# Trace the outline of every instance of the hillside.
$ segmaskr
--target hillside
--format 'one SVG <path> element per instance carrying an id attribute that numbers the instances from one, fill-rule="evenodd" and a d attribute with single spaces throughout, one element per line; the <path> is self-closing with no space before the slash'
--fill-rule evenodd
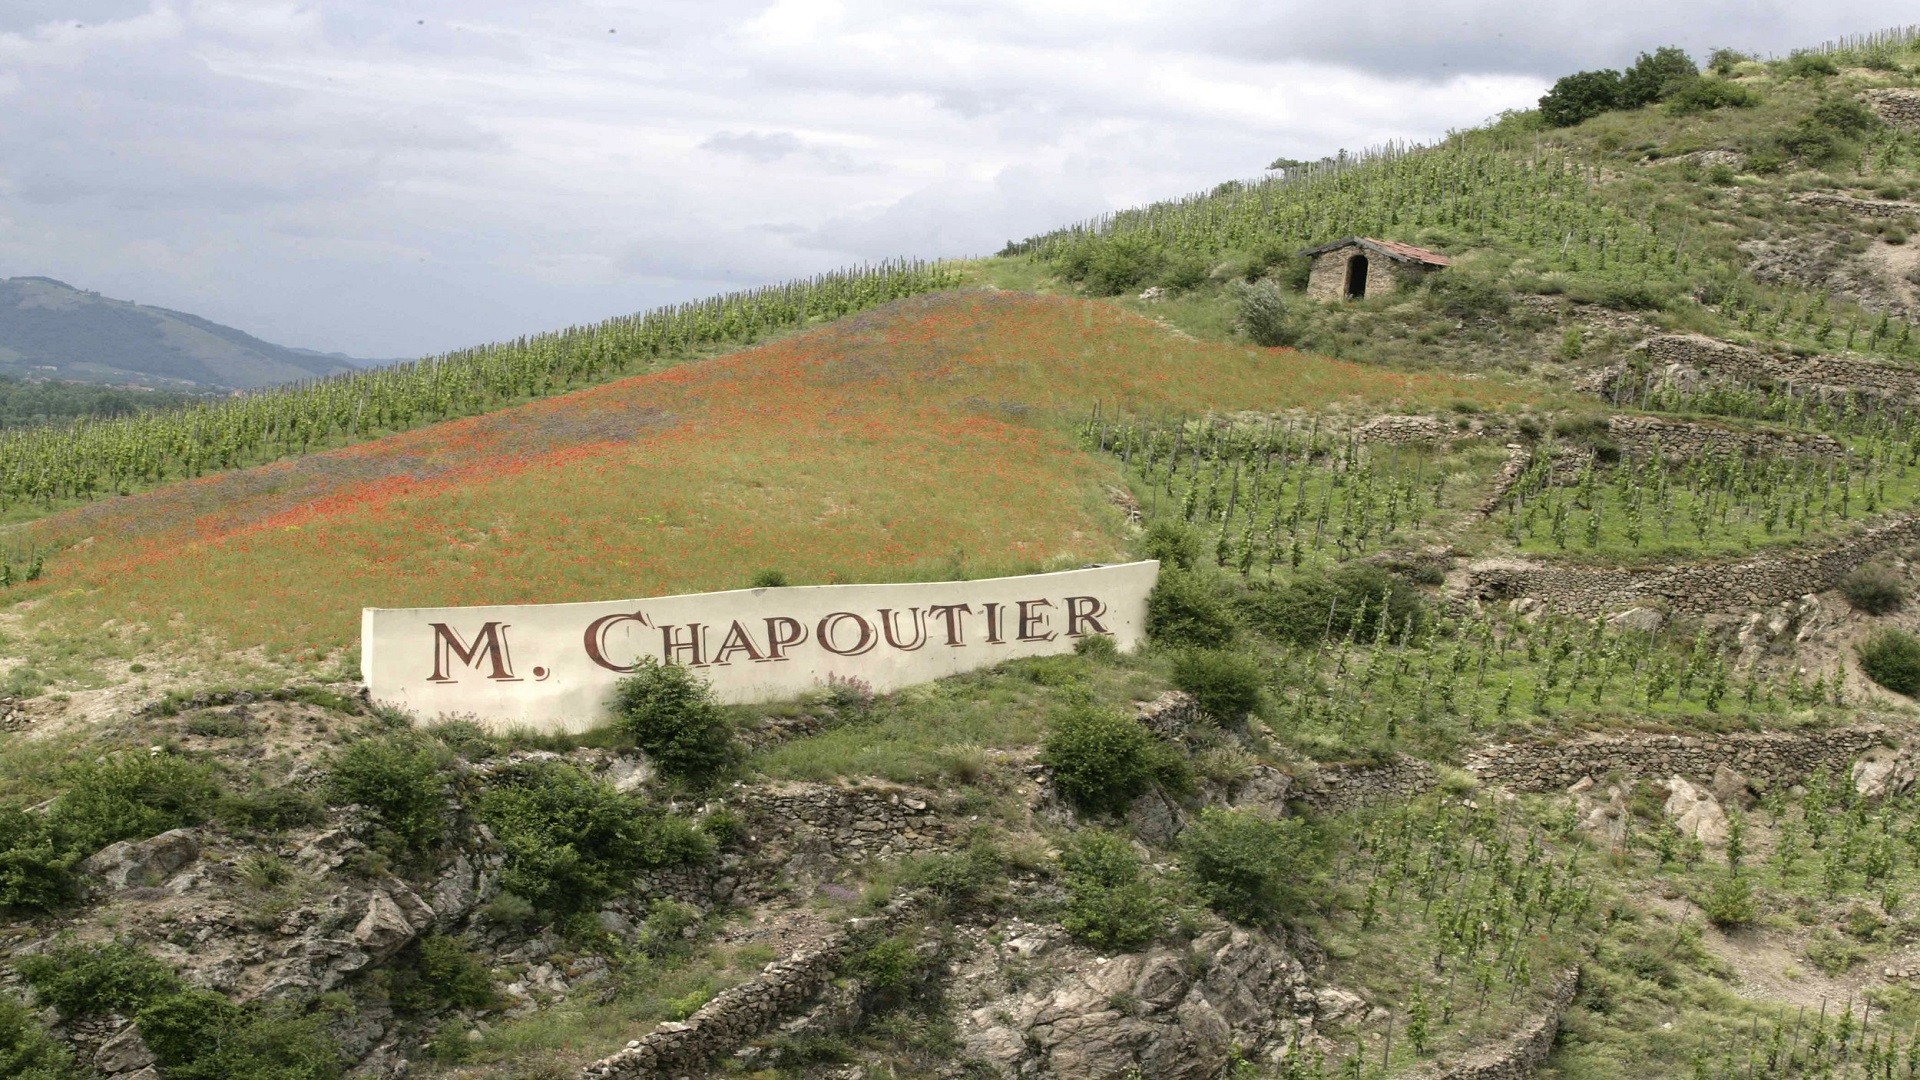
<path id="1" fill-rule="evenodd" d="M 1000 1077 L 1316 1078 L 1912 1077 L 1920 1061 L 1920 349 L 1912 303 L 1920 221 L 1920 31 L 1856 38 L 1778 59 L 1652 51 L 1626 71 L 1570 75 L 1534 110 L 1417 150 L 1393 149 L 1067 226 L 979 262 L 878 266 L 291 389 L 0 440 L 0 1063 L 33 1080 L 247 1080 Z M 554 602 L 772 585 L 981 577 L 1135 558 L 1161 560 L 1144 649 L 1121 655 L 1110 640 L 886 694 L 843 680 L 789 702 L 719 708 L 681 668 L 642 668 L 614 711 L 580 736 L 491 729 L 470 716 L 410 717 L 358 693 L 355 624 L 361 606 Z M 1300 251 L 1352 236 L 1384 240 L 1307 259 Z M 1359 265 L 1415 245 L 1440 261 Z"/>
<path id="2" fill-rule="evenodd" d="M 110 299 L 48 278 L 22 277 L 0 280 L 0 374 L 34 378 L 134 384 L 168 388 L 252 389 L 352 371 L 364 363 L 344 356 L 275 345 L 191 314 Z"/>

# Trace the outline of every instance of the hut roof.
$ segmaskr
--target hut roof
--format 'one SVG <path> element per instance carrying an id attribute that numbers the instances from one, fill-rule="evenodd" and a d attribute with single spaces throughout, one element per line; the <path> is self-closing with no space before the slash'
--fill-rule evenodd
<path id="1" fill-rule="evenodd" d="M 1419 263 L 1440 267 L 1450 266 L 1452 261 L 1448 256 L 1426 249 L 1398 242 L 1367 237 L 1351 236 L 1299 252 L 1304 256 L 1315 256 L 1349 246 L 1358 246 L 1399 261 Z"/>

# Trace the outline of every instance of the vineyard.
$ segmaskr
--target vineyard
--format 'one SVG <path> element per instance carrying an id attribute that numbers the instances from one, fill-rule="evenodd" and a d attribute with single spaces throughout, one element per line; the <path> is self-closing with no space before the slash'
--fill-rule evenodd
<path id="1" fill-rule="evenodd" d="M 960 278 L 950 265 L 901 261 L 696 302 L 388 367 L 177 409 L 0 434 L 0 514 L 47 509 L 61 503 L 127 493 L 136 489 L 410 429 L 617 378 L 673 360 L 744 344 L 911 296 L 953 287 Z"/>

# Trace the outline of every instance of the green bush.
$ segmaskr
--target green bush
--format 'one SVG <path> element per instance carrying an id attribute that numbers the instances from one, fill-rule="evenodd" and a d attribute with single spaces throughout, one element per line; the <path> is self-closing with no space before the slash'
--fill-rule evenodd
<path id="1" fill-rule="evenodd" d="M 1061 793 L 1083 811 L 1096 814 L 1120 812 L 1157 782 L 1177 786 L 1185 780 L 1179 757 L 1137 721 L 1106 708 L 1087 703 L 1076 704 L 1055 719 L 1043 747 L 1041 761 L 1053 770 L 1054 783 Z"/>
<path id="2" fill-rule="evenodd" d="M 1743 108 L 1755 106 L 1759 100 L 1758 95 L 1748 88 L 1721 78 L 1701 77 L 1686 82 L 1667 98 L 1664 107 L 1668 113 L 1678 116 L 1693 115 L 1728 107 Z"/>
<path id="3" fill-rule="evenodd" d="M 1429 275 L 1423 283 L 1429 306 L 1439 314 L 1456 319 L 1504 317 L 1511 310 L 1513 297 L 1511 289 L 1497 281 L 1485 277 L 1451 272 Z"/>
<path id="4" fill-rule="evenodd" d="M 983 839 L 977 839 L 966 848 L 956 852 L 915 856 L 901 861 L 897 881 L 902 888 L 924 889 L 949 906 L 964 910 L 987 907 L 999 898 L 999 885 L 1005 880 L 1005 857 L 995 846 Z"/>
<path id="5" fill-rule="evenodd" d="M 326 1034 L 324 1017 L 302 1013 L 291 1004 L 236 1005 L 209 991 L 192 990 L 160 999 L 140 1012 L 136 1018 L 143 1038 L 162 1064 L 167 1080 L 334 1080 L 342 1075 L 346 1062 L 337 1043 Z"/>
<path id="6" fill-rule="evenodd" d="M 1123 233 L 1109 236 L 1089 236 L 1063 250 L 1054 260 L 1055 270 L 1066 280 L 1082 284 L 1094 295 L 1114 295 L 1138 289 L 1159 277 L 1168 261 L 1167 253 L 1152 237 L 1139 233 Z"/>
<path id="7" fill-rule="evenodd" d="M 80 763 L 61 770 L 58 778 L 64 792 L 48 811 L 48 825 L 63 845 L 84 856 L 119 840 L 144 839 L 168 830 L 198 824 L 208 819 L 222 791 L 211 766 L 176 755 L 129 751 L 110 755 L 100 760 Z"/>
<path id="8" fill-rule="evenodd" d="M 1126 838 L 1106 831 L 1084 830 L 1073 835 L 1060 858 L 1069 900 L 1060 922 L 1071 936 L 1097 948 L 1129 952 L 1157 938 L 1165 925 L 1169 905 L 1143 876 L 1140 862 Z"/>
<path id="9" fill-rule="evenodd" d="M 1818 53 L 1808 52 L 1799 52 L 1791 55 L 1785 60 L 1778 63 L 1776 69 L 1782 75 L 1788 78 L 1817 78 L 1838 75 L 1839 69 L 1829 57 Z"/>
<path id="10" fill-rule="evenodd" d="M 429 1005 L 451 1005 L 465 1009 L 483 1009 L 493 1002 L 493 978 L 485 964 L 458 938 L 448 938 L 443 934 L 426 934 L 412 950 L 416 977 Z"/>
<path id="11" fill-rule="evenodd" d="M 1825 99 L 1814 108 L 1810 118 L 1812 122 L 1841 136 L 1851 138 L 1866 134 L 1880 125 L 1880 119 L 1865 103 L 1850 97 L 1831 97 Z"/>
<path id="12" fill-rule="evenodd" d="M 313 794 L 296 787 L 275 786 L 244 792 L 230 792 L 223 795 L 216 805 L 214 816 L 229 827 L 275 833 L 318 823 L 325 818 L 325 803 Z"/>
<path id="13" fill-rule="evenodd" d="M 1264 280 L 1238 287 L 1237 324 L 1255 344 L 1271 347 L 1293 345 L 1299 338 L 1299 330 L 1291 316 L 1280 284 Z"/>
<path id="14" fill-rule="evenodd" d="M 1147 630 L 1150 637 L 1160 643 L 1183 647 L 1218 648 L 1232 643 L 1238 635 L 1238 626 L 1233 607 L 1220 583 L 1214 576 L 1197 571 L 1163 568 L 1148 601 Z"/>
<path id="15" fill-rule="evenodd" d="M 76 1018 L 110 1013 L 133 1014 L 160 997 L 179 992 L 182 984 L 169 966 L 129 943 L 115 941 L 97 944 L 68 943 L 19 960 L 15 966 L 42 1004 L 54 1007 L 63 1017 Z"/>
<path id="16" fill-rule="evenodd" d="M 1277 640 L 1307 645 L 1353 633 L 1370 642 L 1381 627 L 1383 599 L 1385 606 L 1385 624 L 1389 640 L 1401 640 L 1410 628 L 1416 636 L 1423 631 L 1427 620 L 1425 597 L 1414 585 L 1380 567 L 1367 564 L 1348 564 L 1325 574 L 1307 573 L 1285 583 L 1263 582 L 1251 586 L 1240 600 L 1240 610 L 1248 626 L 1256 632 Z"/>
<path id="17" fill-rule="evenodd" d="M 736 750 L 731 723 L 713 695 L 709 685 L 690 669 L 644 657 L 636 671 L 616 685 L 613 708 L 618 726 L 644 750 L 661 773 L 701 787 L 711 783 L 735 760 Z"/>
<path id="18" fill-rule="evenodd" d="M 1158 518 L 1148 526 L 1140 543 L 1143 557 L 1160 561 L 1164 571 L 1168 569 L 1191 570 L 1201 554 L 1201 540 L 1197 532 L 1187 523 L 1170 518 Z"/>
<path id="19" fill-rule="evenodd" d="M 1890 627 L 1878 631 L 1857 648 L 1861 668 L 1873 681 L 1894 692 L 1909 696 L 1920 695 L 1920 640 L 1910 633 Z"/>
<path id="20" fill-rule="evenodd" d="M 0 1075 L 15 1080 L 77 1080 L 79 1075 L 67 1046 L 49 1034 L 32 1012 L 10 994 L 0 993 Z"/>
<path id="21" fill-rule="evenodd" d="M 1299 818 L 1276 818 L 1256 809 L 1233 810 L 1211 807 L 1202 811 L 1197 821 L 1181 836 L 1182 853 L 1198 893 L 1220 914 L 1242 924 L 1267 925 L 1284 922 L 1298 915 L 1312 898 L 1327 860 L 1327 845 L 1314 827 Z"/>
<path id="22" fill-rule="evenodd" d="M 1182 253 L 1171 256 L 1167 259 L 1159 274 L 1158 283 L 1169 288 L 1185 290 L 1194 288 L 1205 282 L 1211 267 L 1209 261 L 1203 256 L 1192 253 Z"/>
<path id="23" fill-rule="evenodd" d="M 1860 566 L 1845 576 L 1840 583 L 1840 590 L 1855 610 L 1872 615 L 1883 615 L 1898 609 L 1905 601 L 1904 586 L 1898 577 L 1885 567 L 1875 566 Z"/>
<path id="24" fill-rule="evenodd" d="M 415 731 L 399 731 L 363 739 L 353 744 L 333 761 L 328 798 L 336 804 L 358 804 L 364 807 L 379 830 L 378 845 L 396 854 L 423 854 L 439 844 L 447 826 L 448 753 L 438 743 Z"/>
<path id="25" fill-rule="evenodd" d="M 58 846 L 44 817 L 11 807 L 0 807 L 0 911 L 48 911 L 71 899 L 74 892 L 71 869 L 81 856 Z"/>
<path id="26" fill-rule="evenodd" d="M 1619 107 L 1623 97 L 1622 75 L 1613 69 L 1581 72 L 1560 78 L 1538 102 L 1542 119 L 1551 127 L 1569 127 Z"/>
<path id="27" fill-rule="evenodd" d="M 1740 64 L 1750 61 L 1751 57 L 1732 48 L 1717 48 L 1709 55 L 1709 67 L 1718 75 L 1725 77 L 1732 76 Z"/>
<path id="28" fill-rule="evenodd" d="M 791 584 L 784 572 L 776 569 L 761 570 L 754 574 L 750 582 L 750 587 L 755 589 L 785 587 Z"/>
<path id="29" fill-rule="evenodd" d="M 687 819 L 661 812 L 640 799 L 622 793 L 570 766 L 555 761 L 518 765 L 497 774 L 494 786 L 479 799 L 480 815 L 494 833 L 507 858 L 500 877 L 503 889 L 525 899 L 546 916 L 562 916 L 597 908 L 606 899 L 627 889 L 641 870 L 701 862 L 713 855 L 712 842 Z"/>
<path id="30" fill-rule="evenodd" d="M 1225 725 L 1238 725 L 1259 706 L 1265 679 L 1259 663 L 1244 654 L 1213 650 L 1189 650 L 1176 655 L 1172 670 L 1172 681 L 1176 687 L 1192 695 L 1203 712 Z"/>

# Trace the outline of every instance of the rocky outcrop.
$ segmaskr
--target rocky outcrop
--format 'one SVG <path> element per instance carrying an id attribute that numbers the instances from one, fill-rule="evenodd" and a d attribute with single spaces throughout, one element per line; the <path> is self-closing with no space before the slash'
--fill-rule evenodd
<path id="1" fill-rule="evenodd" d="M 1810 731 L 1743 733 L 1690 736 L 1647 734 L 1600 736 L 1564 742 L 1502 744 L 1483 748 L 1469 755 L 1465 768 L 1482 781 L 1520 792 L 1564 791 L 1581 780 L 1615 774 L 1644 778 L 1680 776 L 1708 778 L 1723 766 L 1743 776 L 1793 784 L 1823 769 L 1837 776 L 1846 773 L 1855 758 L 1890 739 L 1889 730 L 1877 725 Z"/>
<path id="2" fill-rule="evenodd" d="M 1676 614 L 1704 615 L 1772 605 L 1831 587 L 1864 562 L 1886 551 L 1920 543 L 1920 516 L 1899 513 L 1873 521 L 1847 537 L 1817 547 L 1770 549 L 1748 558 L 1646 568 L 1586 567 L 1523 559 L 1487 559 L 1467 567 L 1468 595 L 1482 601 L 1536 598 L 1558 613 L 1587 617 L 1653 602 Z"/>
<path id="3" fill-rule="evenodd" d="M 1866 751 L 1853 765 L 1850 777 L 1857 795 L 1870 800 L 1877 800 L 1904 795 L 1913 790 L 1916 780 L 1920 780 L 1920 762 L 1911 743 L 1897 747 L 1875 746 Z"/>
<path id="4" fill-rule="evenodd" d="M 1663 808 L 1680 834 L 1709 845 L 1724 845 L 1728 834 L 1728 820 L 1723 807 L 1711 793 L 1696 786 L 1682 776 L 1672 776 L 1665 783 L 1670 794 Z"/>
<path id="5" fill-rule="evenodd" d="M 135 887 L 160 885 L 175 873 L 199 858 L 201 846 L 197 836 L 190 829 L 175 829 L 139 842 L 121 841 L 108 846 L 82 862 L 79 868 L 103 891 L 116 891 Z"/>
<path id="6" fill-rule="evenodd" d="M 1117 1077 L 1141 1075 L 1178 1080 L 1209 1080 L 1226 1065 L 1235 1047 L 1256 1054 L 1284 1043 L 1300 1023 L 1311 1023 L 1316 1001 L 1302 967 L 1279 938 L 1239 928 L 1223 928 L 1204 933 L 1184 945 L 1161 945 L 1136 953 L 1105 957 L 1070 943 L 1059 931 L 1032 927 L 978 953 L 956 976 L 957 1022 L 967 1054 L 1001 1077 Z M 1043 970 L 1042 979 L 1019 990 L 1006 985 L 1007 971 Z"/>

